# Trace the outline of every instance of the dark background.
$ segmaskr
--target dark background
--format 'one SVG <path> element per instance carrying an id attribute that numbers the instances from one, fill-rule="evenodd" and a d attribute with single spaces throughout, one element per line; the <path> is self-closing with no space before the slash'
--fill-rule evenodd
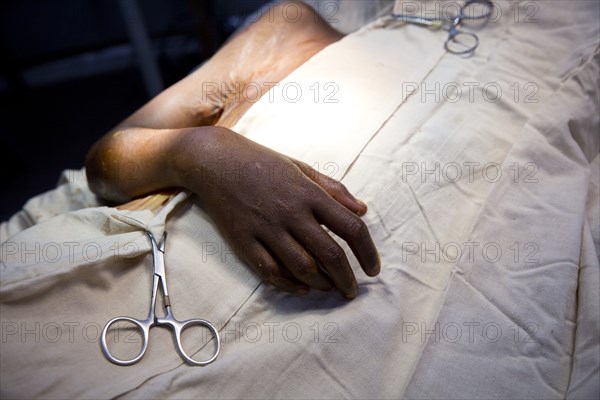
<path id="1" fill-rule="evenodd" d="M 183 77 L 215 52 L 231 33 L 242 24 L 245 18 L 267 1 L 260 0 L 1 0 L 0 8 L 0 221 L 4 221 L 21 208 L 28 198 L 54 188 L 63 169 L 82 167 L 86 153 L 90 146 L 112 127 L 149 100 L 151 91 L 143 78 L 135 47 L 128 31 L 122 1 L 133 2 L 140 12 L 151 46 L 151 53 L 158 67 L 163 86 L 167 87 Z"/>

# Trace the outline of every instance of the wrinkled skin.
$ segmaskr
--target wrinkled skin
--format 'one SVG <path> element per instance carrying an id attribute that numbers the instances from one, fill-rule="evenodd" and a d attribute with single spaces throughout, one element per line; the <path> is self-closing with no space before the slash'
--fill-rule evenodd
<path id="1" fill-rule="evenodd" d="M 297 294 L 306 293 L 309 289 L 328 290 L 335 288 L 347 299 L 357 296 L 357 283 L 345 253 L 323 226 L 347 242 L 367 276 L 379 274 L 380 263 L 377 251 L 366 226 L 360 218 L 367 210 L 366 205 L 354 198 L 342 184 L 316 171 L 305 164 L 253 142 L 229 129 L 252 104 L 232 90 L 251 82 L 260 84 L 278 82 L 322 48 L 340 39 L 341 35 L 317 17 L 309 7 L 301 3 L 284 3 L 274 7 L 248 28 L 238 34 L 202 67 L 152 100 L 106 135 L 91 148 L 86 163 L 89 185 L 99 196 L 121 203 L 169 187 L 184 187 L 194 192 L 231 247 L 260 277 L 282 290 Z M 123 165 L 135 166 L 132 177 L 123 173 Z M 222 91 L 205 90 L 208 83 Z"/>

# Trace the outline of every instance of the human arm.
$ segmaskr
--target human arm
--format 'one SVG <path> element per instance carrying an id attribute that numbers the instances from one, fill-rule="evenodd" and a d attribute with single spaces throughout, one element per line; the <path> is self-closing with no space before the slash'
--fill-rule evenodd
<path id="1" fill-rule="evenodd" d="M 302 294 L 310 288 L 328 290 L 333 285 L 348 299 L 357 295 L 356 280 L 343 250 L 321 226 L 325 226 L 347 242 L 367 275 L 374 276 L 379 272 L 379 258 L 366 226 L 359 216 L 366 212 L 366 207 L 358 201 L 338 182 L 319 173 L 300 161 L 294 160 L 258 144 L 224 127 L 208 127 L 158 130 L 131 128 L 111 137 L 91 151 L 87 162 L 90 186 L 95 191 L 115 201 L 122 201 L 166 187 L 184 187 L 194 192 L 233 250 L 261 277 L 282 290 Z M 137 165 L 134 176 L 119 176 L 118 163 Z"/>
<path id="2" fill-rule="evenodd" d="M 307 14 L 304 23 L 271 22 L 263 18 L 253 26 L 233 39 L 201 68 L 162 93 L 125 120 L 93 146 L 86 161 L 88 181 L 93 191 L 110 201 L 121 202 L 168 187 L 184 187 L 194 192 L 233 250 L 264 279 L 283 290 L 300 294 L 311 288 L 326 290 L 334 285 L 345 297 L 352 298 L 357 294 L 356 280 L 343 250 L 321 226 L 326 227 L 348 243 L 364 271 L 371 277 L 379 272 L 379 258 L 366 226 L 359 216 L 366 212 L 366 206 L 355 199 L 342 184 L 314 170 L 305 164 L 262 146 L 230 130 L 234 120 L 248 104 L 222 102 L 220 96 L 203 98 L 202 89 L 204 83 L 233 84 L 237 82 L 278 81 L 322 48 L 341 37 L 322 22 L 317 22 Z M 264 40 L 269 40 L 274 47 L 265 49 Z"/>

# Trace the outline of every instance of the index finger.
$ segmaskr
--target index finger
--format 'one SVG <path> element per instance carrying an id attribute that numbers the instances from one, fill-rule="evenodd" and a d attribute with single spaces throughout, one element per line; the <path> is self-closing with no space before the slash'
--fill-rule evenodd
<path id="1" fill-rule="evenodd" d="M 360 216 L 364 215 L 367 211 L 367 206 L 353 195 L 341 182 L 326 175 L 314 169 L 307 164 L 297 160 L 293 160 L 304 174 L 323 189 L 335 200 L 356 214 Z"/>

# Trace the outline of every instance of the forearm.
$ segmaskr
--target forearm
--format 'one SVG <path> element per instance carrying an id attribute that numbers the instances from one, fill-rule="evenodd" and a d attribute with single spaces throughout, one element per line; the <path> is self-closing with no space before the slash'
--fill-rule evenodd
<path id="1" fill-rule="evenodd" d="M 174 160 L 186 160 L 176 148 L 187 154 L 189 149 L 179 145 L 182 137 L 189 137 L 191 131 L 195 132 L 193 143 L 194 151 L 203 153 L 203 157 L 215 157 L 219 155 L 208 153 L 204 144 L 197 141 L 205 138 L 202 132 L 225 132 L 211 125 L 231 128 L 237 119 L 253 103 L 249 102 L 228 101 L 222 90 L 230 91 L 248 82 L 277 82 L 325 46 L 339 39 L 342 36 L 312 14 L 313 9 L 298 2 L 296 6 L 305 10 L 303 20 L 291 24 L 284 18 L 263 17 L 232 39 L 203 66 L 166 90 L 150 101 L 108 133 L 90 150 L 86 162 L 89 185 L 95 193 L 109 200 L 120 202 L 157 190 L 174 186 L 181 186 L 189 170 L 178 171 L 173 165 Z M 206 82 L 220 89 L 216 93 L 205 89 Z M 187 157 L 202 162 L 197 153 Z M 274 16 L 282 16 L 281 10 L 274 10 Z M 194 184 L 193 190 L 198 191 L 198 186 Z M 231 130 L 224 135 L 230 137 Z"/>
<path id="2" fill-rule="evenodd" d="M 89 185 L 92 191 L 105 199 L 116 202 L 125 202 L 133 198 L 159 190 L 171 187 L 186 187 L 184 180 L 185 175 L 183 158 L 187 159 L 192 157 L 200 161 L 203 157 L 203 140 L 212 134 L 212 130 L 219 129 L 208 125 L 208 127 L 173 129 L 128 128 L 111 132 L 106 135 L 91 148 L 86 160 L 86 171 Z M 193 151 L 183 142 L 195 144 Z"/>
<path id="3" fill-rule="evenodd" d="M 98 195 L 108 200 L 120 203 L 151 192 L 170 187 L 182 186 L 181 172 L 174 169 L 174 157 L 182 147 L 179 142 L 192 135 L 201 137 L 215 128 L 211 126 L 219 112 L 219 105 L 213 98 L 205 102 L 198 102 L 198 95 L 192 91 L 199 85 L 198 80 L 204 79 L 201 73 L 189 76 L 167 89 L 119 124 L 98 141 L 89 151 L 86 160 L 86 171 L 90 188 Z M 196 151 L 201 152 L 203 146 L 199 146 Z"/>

